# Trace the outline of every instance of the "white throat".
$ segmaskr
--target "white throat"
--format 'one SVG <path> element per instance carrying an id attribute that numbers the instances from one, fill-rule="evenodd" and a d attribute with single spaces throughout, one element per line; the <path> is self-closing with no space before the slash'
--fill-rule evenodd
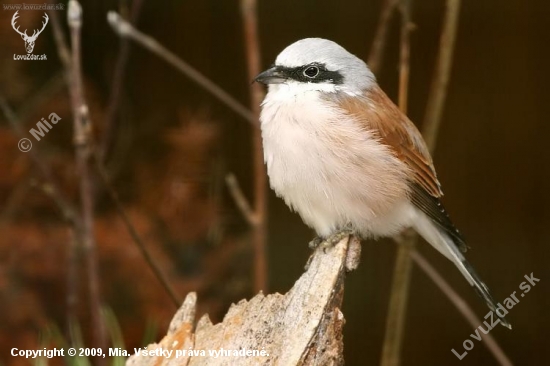
<path id="1" fill-rule="evenodd" d="M 342 85 L 338 85 L 331 83 L 306 83 L 291 80 L 280 84 L 272 84 L 268 86 L 268 93 L 263 103 L 264 104 L 271 100 L 277 100 L 282 101 L 290 99 L 294 99 L 303 97 L 307 100 L 313 97 L 311 93 L 316 94 L 316 98 L 321 97 L 322 93 L 332 94 L 339 93 L 343 93 L 350 96 L 357 96 L 363 94 L 364 90 L 374 86 L 375 82 L 369 83 L 368 87 L 363 90 L 351 88 L 343 84 Z"/>

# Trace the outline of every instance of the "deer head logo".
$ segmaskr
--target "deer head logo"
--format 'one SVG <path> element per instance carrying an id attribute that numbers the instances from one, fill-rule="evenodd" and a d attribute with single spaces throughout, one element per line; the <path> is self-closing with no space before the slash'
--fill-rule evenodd
<path id="1" fill-rule="evenodd" d="M 39 34 L 43 31 L 47 24 L 49 19 L 48 15 L 45 12 L 43 17 L 45 20 L 42 24 L 42 29 L 38 30 L 34 30 L 32 35 L 30 36 L 27 35 L 27 29 L 23 33 L 19 29 L 18 25 L 16 29 L 16 20 L 19 16 L 17 10 L 12 18 L 11 24 L 13 28 L 17 33 L 21 35 L 25 43 L 25 48 L 28 53 L 32 53 L 34 48 L 35 42 Z"/>

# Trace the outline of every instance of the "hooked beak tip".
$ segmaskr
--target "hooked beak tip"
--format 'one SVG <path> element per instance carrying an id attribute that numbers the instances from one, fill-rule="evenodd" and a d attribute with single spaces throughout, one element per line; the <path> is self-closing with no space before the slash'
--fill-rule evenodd
<path id="1" fill-rule="evenodd" d="M 277 67 L 273 67 L 269 69 L 264 71 L 256 76 L 256 77 L 252 82 L 252 83 L 256 82 L 261 83 L 265 85 L 274 84 L 278 84 L 283 83 L 285 82 L 287 78 L 281 72 Z"/>

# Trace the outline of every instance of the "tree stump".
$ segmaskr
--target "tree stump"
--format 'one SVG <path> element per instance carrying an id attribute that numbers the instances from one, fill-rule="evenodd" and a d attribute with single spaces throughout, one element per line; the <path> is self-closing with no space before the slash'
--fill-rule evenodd
<path id="1" fill-rule="evenodd" d="M 213 325 L 206 313 L 194 327 L 197 297 L 195 293 L 188 294 L 182 306 L 172 320 L 167 334 L 160 343 L 149 345 L 146 349 L 148 355 L 134 354 L 127 360 L 127 366 L 270 365 L 343 365 L 343 327 L 345 320 L 341 308 L 343 298 L 345 273 L 356 268 L 359 262 L 360 243 L 354 236 L 342 240 L 332 248 L 317 248 L 310 258 L 305 272 L 296 282 L 290 291 L 284 295 L 276 293 L 265 296 L 261 292 L 249 301 L 243 300 L 231 306 L 221 323 Z"/>

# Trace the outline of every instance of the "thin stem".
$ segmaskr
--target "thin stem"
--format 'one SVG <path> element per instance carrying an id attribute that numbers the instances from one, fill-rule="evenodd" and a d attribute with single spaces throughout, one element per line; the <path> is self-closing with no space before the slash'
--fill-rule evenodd
<path id="1" fill-rule="evenodd" d="M 400 363 L 401 350 L 404 336 L 406 311 L 408 300 L 412 269 L 412 265 L 410 253 L 414 248 L 417 238 L 414 232 L 410 228 L 394 239 L 401 245 L 398 245 L 396 261 L 394 269 L 391 292 L 382 353 L 381 366 L 398 366 Z M 398 102 L 400 110 L 406 115 L 407 109 L 410 60 L 411 4 L 412 0 L 401 0 L 399 7 L 401 15 L 400 65 Z"/>
<path id="2" fill-rule="evenodd" d="M 39 106 L 42 106 L 58 95 L 58 93 L 65 90 L 66 84 L 64 69 L 57 72 L 47 81 L 43 84 L 37 92 L 25 100 L 20 106 L 17 112 L 17 119 L 21 121 L 27 121 L 36 111 Z"/>
<path id="3" fill-rule="evenodd" d="M 70 324 L 70 319 L 76 319 L 77 314 L 76 305 L 78 302 L 78 276 L 73 273 L 77 273 L 79 252 L 78 249 L 78 240 L 81 236 L 82 224 L 80 216 L 69 200 L 64 196 L 58 183 L 55 179 L 50 167 L 46 162 L 42 160 L 41 155 L 36 153 L 36 148 L 27 152 L 30 156 L 32 161 L 37 167 L 45 182 L 41 187 L 46 195 L 50 197 L 60 210 L 64 219 L 71 224 L 71 241 L 68 247 L 67 294 L 66 295 L 67 317 L 67 324 Z M 19 119 L 10 107 L 4 98 L 0 96 L 0 107 L 17 136 L 21 138 L 25 137 L 20 124 Z"/>
<path id="4" fill-rule="evenodd" d="M 381 366 L 396 366 L 400 364 L 400 358 L 404 335 L 406 319 L 406 311 L 408 303 L 410 283 L 411 281 L 412 263 L 410 254 L 413 250 L 417 240 L 417 236 L 411 230 L 407 230 L 395 239 L 398 243 L 398 248 L 392 280 L 392 284 L 385 330 L 381 361 Z"/>
<path id="5" fill-rule="evenodd" d="M 374 74 L 377 75 L 381 68 L 383 61 L 388 31 L 391 23 L 391 17 L 397 4 L 397 0 L 385 0 L 381 8 L 380 18 L 372 44 L 367 63 Z"/>
<path id="6" fill-rule="evenodd" d="M 254 193 L 255 193 L 254 212 L 256 224 L 253 228 L 253 238 L 255 258 L 255 290 L 267 289 L 267 264 L 265 252 L 266 231 L 265 218 L 267 210 L 266 189 L 266 178 L 262 152 L 261 137 L 258 126 L 259 107 L 263 94 L 259 86 L 251 86 L 251 103 L 254 109 L 252 112 L 220 87 L 167 49 L 151 37 L 139 31 L 123 19 L 115 12 L 109 12 L 107 18 L 112 28 L 119 36 L 131 39 L 163 59 L 192 80 L 219 99 L 223 103 L 248 121 L 254 126 L 253 137 Z M 255 2 L 243 2 L 242 7 L 247 49 L 247 58 L 249 62 L 249 75 L 252 80 L 260 71 L 259 46 L 257 32 L 257 18 L 255 14 L 256 8 Z"/>
<path id="7" fill-rule="evenodd" d="M 115 63 L 115 68 L 112 80 L 110 97 L 105 120 L 105 132 L 100 146 L 99 153 L 102 161 L 105 161 L 117 130 L 118 124 L 118 110 L 120 105 L 120 101 L 122 93 L 122 87 L 124 83 L 124 78 L 127 64 L 130 52 L 130 44 L 129 40 L 125 38 L 121 38 L 120 45 Z M 132 5 L 130 19 L 132 23 L 136 23 L 142 8 L 143 0 L 133 0 Z"/>
<path id="8" fill-rule="evenodd" d="M 469 306 L 452 288 L 421 254 L 414 249 L 414 245 L 408 245 L 416 240 L 417 234 L 406 237 L 397 237 L 396 240 L 402 242 L 398 250 L 398 257 L 394 274 L 394 281 L 385 339 L 382 365 L 399 365 L 404 324 L 405 320 L 404 315 L 405 309 L 392 308 L 393 297 L 406 303 L 408 296 L 408 285 L 402 285 L 407 281 L 403 279 L 404 273 L 410 273 L 410 264 L 403 260 L 406 251 L 412 259 L 434 282 L 455 306 L 468 322 L 476 329 L 482 322 Z M 430 152 L 434 151 L 441 119 L 441 114 L 446 96 L 454 46 L 458 24 L 460 0 L 447 0 L 447 7 L 445 15 L 437 65 L 428 102 L 423 134 Z M 513 365 L 492 336 L 483 334 L 486 346 L 501 365 L 508 366 Z M 408 50 L 403 48 L 402 43 L 401 71 L 405 71 L 407 75 L 400 78 L 400 108 L 406 112 L 406 92 L 401 89 L 407 83 L 408 77 L 408 65 L 403 65 L 406 55 L 408 59 Z M 406 7 L 401 7 L 402 15 L 406 15 Z M 402 27 L 402 35 L 406 32 Z M 393 315 L 393 321 L 389 321 Z"/>
<path id="9" fill-rule="evenodd" d="M 412 259 L 446 296 L 474 329 L 482 324 L 482 320 L 478 318 L 466 302 L 444 279 L 426 259 L 415 250 L 413 249 L 410 254 Z M 513 364 L 500 347 L 491 334 L 484 334 L 483 332 L 479 332 L 484 341 L 484 345 L 488 348 L 500 365 L 505 366 L 512 366 Z"/>
<path id="10" fill-rule="evenodd" d="M 402 0 L 399 7 L 401 15 L 401 33 L 399 71 L 399 85 L 398 104 L 401 111 L 406 115 L 408 108 L 408 91 L 410 71 L 410 33 L 412 28 L 411 17 L 411 4 L 412 0 Z"/>
<path id="11" fill-rule="evenodd" d="M 427 105 L 425 117 L 423 125 L 423 136 L 432 154 L 434 152 L 443 110 L 448 90 L 448 86 L 458 25 L 461 0 L 448 0 L 446 3 L 446 9 L 443 22 L 443 28 L 440 40 L 439 53 Z"/>
<path id="12" fill-rule="evenodd" d="M 85 260 L 90 299 L 92 325 L 93 329 L 94 346 L 105 349 L 107 345 L 106 332 L 101 313 L 101 302 L 99 284 L 99 278 L 95 239 L 94 234 L 94 202 L 92 178 L 89 165 L 91 153 L 91 124 L 88 117 L 88 109 L 84 99 L 81 66 L 81 42 L 82 10 L 81 6 L 77 0 L 69 0 L 67 16 L 71 37 L 71 82 L 70 86 L 71 92 L 71 102 L 74 120 L 74 130 L 73 134 L 77 167 L 80 178 L 80 194 L 83 226 L 82 233 L 83 252 Z"/>
<path id="13" fill-rule="evenodd" d="M 26 176 L 23 181 L 18 183 L 7 198 L 0 214 L 0 232 L 4 232 L 5 226 L 12 220 L 14 215 L 19 207 L 24 207 L 23 203 L 29 192 L 32 186 L 32 177 Z"/>
<path id="14" fill-rule="evenodd" d="M 79 293 L 80 273 L 79 268 L 82 266 L 80 262 L 82 258 L 80 252 L 81 244 L 80 246 L 78 235 L 75 235 L 75 231 L 69 231 L 68 235 L 67 256 L 67 264 L 66 287 L 67 291 L 66 298 L 67 316 L 65 333 L 70 336 L 71 328 L 78 320 Z"/>
<path id="15" fill-rule="evenodd" d="M 255 226 L 257 220 L 255 214 L 245 196 L 242 191 L 238 182 L 234 174 L 232 173 L 228 173 L 225 178 L 226 184 L 233 199 L 233 200 L 239 209 L 241 213 L 251 227 Z"/>
<path id="16" fill-rule="evenodd" d="M 52 24 L 53 34 L 59 58 L 64 67 L 66 74 L 67 79 L 71 78 L 70 77 L 71 53 L 67 45 L 67 42 L 59 18 L 58 11 L 51 10 L 47 12 L 52 20 Z M 53 3 L 53 0 L 50 0 L 50 3 Z"/>
<path id="17" fill-rule="evenodd" d="M 181 300 L 169 283 L 168 279 L 165 276 L 148 251 L 146 246 L 132 223 L 123 206 L 116 191 L 110 181 L 101 161 L 98 153 L 95 158 L 98 173 L 109 195 L 115 204 L 115 206 L 129 233 L 137 247 L 156 277 L 159 281 L 171 299 L 176 308 L 179 308 L 181 304 Z"/>
<path id="18" fill-rule="evenodd" d="M 447 0 L 446 11 L 444 16 L 442 33 L 440 43 L 438 61 L 428 101 L 426 114 L 423 126 L 423 135 L 427 145 L 432 154 L 435 150 L 439 128 L 441 122 L 442 112 L 448 90 L 448 85 L 457 30 L 460 10 L 460 0 Z M 414 261 L 432 280 L 455 306 L 474 329 L 483 323 L 467 303 L 444 279 L 437 271 L 420 253 L 413 249 L 410 254 Z M 480 332 L 485 342 L 483 342 L 501 366 L 512 366 L 512 363 L 491 335 Z"/>
<path id="19" fill-rule="evenodd" d="M 144 258 L 151 268 L 153 272 L 166 291 L 169 296 L 175 305 L 179 307 L 180 302 L 174 291 L 169 284 L 167 280 L 163 275 L 158 265 L 154 262 L 125 212 L 116 192 L 110 183 L 106 172 L 103 166 L 98 154 L 96 154 L 95 159 L 98 165 L 98 172 L 108 190 L 111 197 L 115 203 L 116 207 L 134 242 L 138 247 Z M 76 98 L 72 84 L 72 65 L 71 67 L 72 60 L 61 58 L 66 72 L 67 80 L 71 86 L 69 89 L 72 98 Z M 62 55 L 67 53 L 71 54 L 63 36 L 62 31 L 59 36 L 55 37 L 59 55 Z M 137 17 L 138 9 L 135 2 L 132 11 L 132 17 Z M 74 253 L 71 255 L 74 259 L 79 257 L 75 254 L 80 251 L 77 246 L 73 246 Z M 54 28 L 59 30 L 62 28 L 57 23 Z M 53 23 L 59 22 L 58 18 L 52 18 Z M 87 122 L 91 125 L 91 121 Z M 71 297 L 70 293 L 68 296 Z"/>
<path id="20" fill-rule="evenodd" d="M 78 317 L 79 293 L 80 274 L 79 270 L 81 266 L 83 238 L 83 224 L 80 224 L 78 231 L 73 232 L 69 240 L 67 251 L 67 260 L 66 297 L 67 315 L 66 334 L 70 337 L 72 324 Z M 65 83 L 69 88 L 69 92 L 72 96 L 73 91 L 71 87 L 72 70 L 71 69 L 71 54 L 61 24 L 57 11 L 48 11 L 49 15 L 52 20 L 52 28 L 58 56 L 63 66 Z M 54 1 L 50 0 L 50 4 Z"/>
<path id="21" fill-rule="evenodd" d="M 266 291 L 268 282 L 267 273 L 266 244 L 267 196 L 267 186 L 262 144 L 261 130 L 257 128 L 253 128 L 252 133 L 252 146 L 254 186 L 254 209 L 255 225 L 252 226 L 252 237 L 254 252 L 254 274 L 255 292 Z M 248 80 L 253 80 L 261 71 L 260 46 L 258 31 L 257 6 L 257 0 L 241 0 L 241 12 L 243 23 L 248 75 Z M 257 83 L 250 84 L 250 103 L 255 122 L 259 121 L 260 109 L 260 105 L 264 97 L 264 92 L 261 86 Z"/>
<path id="22" fill-rule="evenodd" d="M 212 81 L 206 77 L 187 63 L 168 50 L 153 38 L 137 30 L 129 23 L 123 19 L 113 10 L 108 13 L 107 19 L 114 31 L 121 37 L 132 39 L 140 45 L 158 56 L 173 66 L 182 73 L 209 92 L 228 107 L 248 121 L 254 126 L 258 126 L 258 120 L 250 110 Z"/>
<path id="23" fill-rule="evenodd" d="M 41 155 L 36 153 L 36 149 L 32 149 L 27 152 L 48 185 L 50 195 L 60 210 L 64 219 L 71 223 L 77 231 L 81 226 L 81 221 L 76 209 L 66 197 L 62 193 L 60 186 L 55 178 L 51 169 L 47 163 L 42 159 Z M 0 96 L 0 108 L 5 116 L 11 127 L 19 138 L 23 138 L 26 136 L 23 131 L 20 124 L 19 119 L 4 98 Z"/>

